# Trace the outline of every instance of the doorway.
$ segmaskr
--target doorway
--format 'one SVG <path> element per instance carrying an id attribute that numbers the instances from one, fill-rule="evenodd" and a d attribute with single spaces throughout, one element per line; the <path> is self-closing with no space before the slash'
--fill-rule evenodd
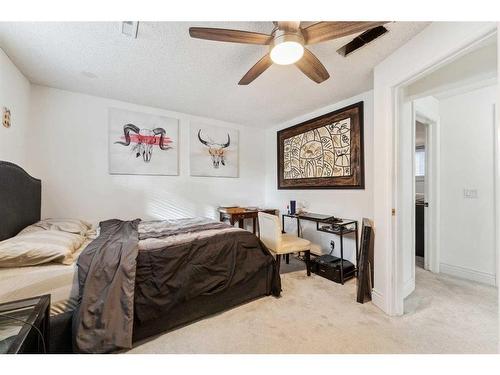
<path id="1" fill-rule="evenodd" d="M 374 152 L 375 168 L 378 178 L 374 178 L 374 220 L 376 228 L 375 245 L 375 259 L 373 303 L 389 315 L 402 315 L 404 311 L 403 268 L 404 262 L 400 240 L 402 229 L 399 219 L 403 214 L 401 204 L 401 179 L 399 166 L 400 156 L 399 134 L 405 127 L 401 119 L 401 108 L 400 93 L 405 87 L 444 66 L 472 48 L 482 41 L 496 34 L 498 24 L 494 23 L 433 23 L 421 32 L 418 37 L 413 39 L 374 69 L 374 125 L 378 131 L 374 133 Z M 410 209 L 414 208 L 414 195 L 410 195 Z M 495 223 L 497 233 L 500 233 L 500 218 Z M 410 186 L 414 185 L 414 175 L 409 175 Z M 500 192 L 496 197 L 497 206 L 500 206 Z M 496 187 L 500 186 L 500 177 L 496 177 Z M 414 223 L 410 223 L 410 231 L 413 236 Z M 410 155 L 414 153 L 413 148 L 408 148 Z M 500 262 L 497 262 L 497 268 L 500 275 Z M 435 231 L 434 237 L 439 237 L 439 231 Z M 414 265 L 414 252 L 410 260 Z M 500 241 L 497 241 L 496 246 L 498 252 Z M 408 168 L 413 169 L 411 160 Z M 497 165 L 496 174 L 500 176 Z M 456 73 L 450 69 L 451 74 Z"/>
<path id="2" fill-rule="evenodd" d="M 428 205 L 426 194 L 427 168 L 426 160 L 427 146 L 426 144 L 427 132 L 428 124 L 417 120 L 415 126 L 415 170 L 415 266 L 426 269 L 425 260 L 425 239 L 426 235 L 425 216 L 425 209 Z"/>
<path id="3" fill-rule="evenodd" d="M 451 61 L 425 76 L 399 89 L 400 123 L 397 141 L 397 204 L 400 214 L 396 219 L 398 228 L 397 245 L 401 252 L 400 285 L 403 301 L 413 293 L 418 284 L 418 276 L 425 277 L 424 270 L 469 281 L 496 286 L 495 254 L 496 250 L 495 173 L 495 155 L 498 151 L 493 140 L 496 129 L 494 106 L 497 99 L 496 34 L 486 38 Z"/>

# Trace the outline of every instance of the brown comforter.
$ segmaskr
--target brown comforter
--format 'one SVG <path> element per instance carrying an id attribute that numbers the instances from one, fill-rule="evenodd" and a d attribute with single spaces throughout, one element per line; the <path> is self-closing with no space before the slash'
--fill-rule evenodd
<path id="1" fill-rule="evenodd" d="M 80 293 L 80 303 L 73 316 L 73 338 L 75 352 L 100 353 L 131 347 L 134 324 L 147 324 L 164 316 L 181 305 L 202 296 L 231 295 L 223 292 L 231 288 L 238 289 L 257 275 L 265 275 L 266 294 L 279 295 L 281 288 L 279 276 L 275 271 L 273 258 L 257 237 L 249 232 L 204 218 L 143 222 L 138 219 L 132 221 L 108 220 L 100 224 L 100 236 L 87 247 L 78 259 L 78 274 Z M 227 306 L 232 306 L 231 301 L 227 301 Z"/>

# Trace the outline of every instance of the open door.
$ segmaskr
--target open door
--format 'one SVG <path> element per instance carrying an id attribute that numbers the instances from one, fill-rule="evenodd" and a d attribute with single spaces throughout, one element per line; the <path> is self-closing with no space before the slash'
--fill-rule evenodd
<path id="1" fill-rule="evenodd" d="M 398 243 L 397 247 L 400 251 L 401 272 L 399 278 L 401 289 L 401 301 L 415 290 L 415 285 L 415 173 L 415 153 L 408 150 L 415 150 L 415 131 L 416 115 L 414 103 L 406 97 L 404 90 L 400 90 L 400 122 L 401 126 L 398 127 L 397 157 L 397 169 L 398 173 L 396 182 L 398 194 L 397 217 L 397 223 L 399 236 L 397 239 Z"/>

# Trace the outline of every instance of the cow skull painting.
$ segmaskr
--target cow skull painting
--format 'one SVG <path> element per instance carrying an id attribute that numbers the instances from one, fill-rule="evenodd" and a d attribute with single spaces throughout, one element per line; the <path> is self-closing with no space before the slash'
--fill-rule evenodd
<path id="1" fill-rule="evenodd" d="M 239 130 L 232 128 L 215 126 L 201 123 L 192 122 L 190 125 L 190 172 L 191 176 L 217 177 L 238 177 Z"/>
<path id="2" fill-rule="evenodd" d="M 213 167 L 217 169 L 220 165 L 224 166 L 226 165 L 225 154 L 225 149 L 229 146 L 231 141 L 228 133 L 227 136 L 227 143 L 216 143 L 212 141 L 208 141 L 203 139 L 201 135 L 201 129 L 199 129 L 198 134 L 198 138 L 201 143 L 207 147 L 210 156 L 212 161 Z"/>
<path id="3" fill-rule="evenodd" d="M 177 119 L 150 113 L 136 112 L 118 108 L 109 108 L 108 116 L 109 126 L 109 174 L 156 175 L 178 175 L 179 171 L 178 167 L 179 147 L 178 139 L 179 123 Z"/>
<path id="4" fill-rule="evenodd" d="M 156 144 L 162 150 L 166 150 L 170 149 L 171 138 L 166 137 L 166 130 L 163 128 L 145 129 L 141 129 L 135 125 L 130 123 L 123 126 L 123 132 L 125 141 L 116 141 L 115 144 L 120 144 L 124 146 L 129 146 L 133 142 L 132 150 L 136 157 L 137 158 L 142 156 L 144 162 L 148 163 L 151 161 L 154 147 Z M 136 133 L 131 136 L 130 132 Z"/>

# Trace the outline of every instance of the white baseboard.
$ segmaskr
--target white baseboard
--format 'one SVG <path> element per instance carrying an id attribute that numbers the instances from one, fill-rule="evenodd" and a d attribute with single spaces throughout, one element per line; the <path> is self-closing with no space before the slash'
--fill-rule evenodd
<path id="1" fill-rule="evenodd" d="M 386 302 L 383 295 L 375 289 L 372 289 L 372 302 L 383 311 L 386 313 L 387 313 L 386 308 Z"/>
<path id="2" fill-rule="evenodd" d="M 416 279 L 412 278 L 405 283 L 403 287 L 403 298 L 405 298 L 409 296 L 415 289 L 415 280 Z"/>
<path id="3" fill-rule="evenodd" d="M 494 286 L 496 285 L 496 278 L 494 274 L 492 274 L 463 267 L 444 263 L 440 263 L 440 272 L 446 274 L 457 277 L 474 281 Z"/>

